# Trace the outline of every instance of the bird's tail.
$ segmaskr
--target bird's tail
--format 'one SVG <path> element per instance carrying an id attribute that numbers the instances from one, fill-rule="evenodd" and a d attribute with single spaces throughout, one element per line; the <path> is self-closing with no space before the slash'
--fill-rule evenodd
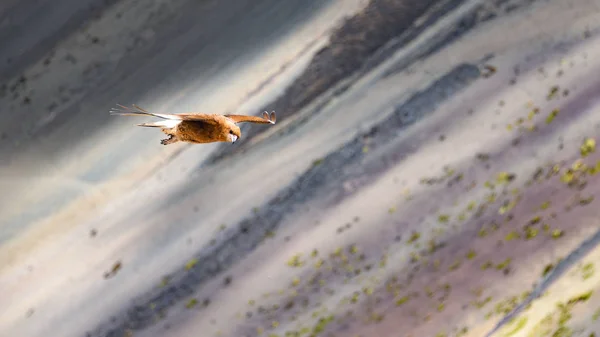
<path id="1" fill-rule="evenodd" d="M 173 114 L 159 114 L 150 112 L 132 103 L 132 107 L 128 107 L 118 104 L 117 103 L 118 108 L 111 108 L 108 112 L 112 115 L 119 115 L 123 116 L 127 115 L 140 116 L 145 116 L 145 115 L 158 117 L 163 119 L 172 120 L 181 120 L 181 117 Z"/>

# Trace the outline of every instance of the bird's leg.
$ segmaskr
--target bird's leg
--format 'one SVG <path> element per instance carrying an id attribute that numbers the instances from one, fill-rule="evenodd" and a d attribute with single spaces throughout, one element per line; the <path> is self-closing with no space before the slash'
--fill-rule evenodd
<path id="1" fill-rule="evenodd" d="M 174 143 L 178 141 L 177 137 L 176 139 L 171 133 L 170 135 L 169 133 L 168 138 L 164 139 L 161 140 L 161 144 L 164 145 L 166 145 Z"/>

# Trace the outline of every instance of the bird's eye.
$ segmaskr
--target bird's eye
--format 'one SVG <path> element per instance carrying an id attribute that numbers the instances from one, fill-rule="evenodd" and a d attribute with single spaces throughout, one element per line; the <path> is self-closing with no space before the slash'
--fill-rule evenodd
<path id="1" fill-rule="evenodd" d="M 230 130 L 229 133 L 233 135 L 234 134 L 233 130 Z"/>

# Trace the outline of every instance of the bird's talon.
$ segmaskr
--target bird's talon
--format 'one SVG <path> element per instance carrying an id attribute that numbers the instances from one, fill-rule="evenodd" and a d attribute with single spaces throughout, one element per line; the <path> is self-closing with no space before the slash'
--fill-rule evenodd
<path id="1" fill-rule="evenodd" d="M 174 137 L 174 136 L 170 134 L 169 136 L 168 134 L 168 138 L 164 139 L 161 140 L 161 144 L 163 145 L 167 145 L 171 143 L 171 141 Z"/>

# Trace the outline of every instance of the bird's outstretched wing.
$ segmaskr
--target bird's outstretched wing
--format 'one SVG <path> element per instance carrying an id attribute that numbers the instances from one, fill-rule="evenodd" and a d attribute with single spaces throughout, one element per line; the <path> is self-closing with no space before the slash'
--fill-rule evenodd
<path id="1" fill-rule="evenodd" d="M 207 114 L 193 114 L 189 113 L 177 114 L 165 114 L 153 113 L 146 110 L 132 103 L 132 107 L 128 107 L 118 104 L 116 105 L 120 108 L 110 108 L 110 114 L 115 115 L 135 115 L 139 116 L 148 115 L 170 120 L 178 120 L 199 121 L 211 123 L 212 122 L 216 122 L 215 115 Z"/>
<path id="2" fill-rule="evenodd" d="M 255 123 L 270 124 L 275 124 L 276 122 L 276 116 L 274 111 L 269 114 L 269 113 L 265 111 L 262 117 L 245 115 L 225 115 L 225 117 L 227 117 L 231 119 L 236 123 L 247 122 Z"/>
<path id="3" fill-rule="evenodd" d="M 111 115 L 134 116 L 143 116 L 147 115 L 149 116 L 153 116 L 165 119 L 181 119 L 175 117 L 171 114 L 163 114 L 153 113 L 146 110 L 134 104 L 130 107 L 122 106 L 124 105 L 117 104 L 118 108 L 112 108 L 108 111 Z"/>

